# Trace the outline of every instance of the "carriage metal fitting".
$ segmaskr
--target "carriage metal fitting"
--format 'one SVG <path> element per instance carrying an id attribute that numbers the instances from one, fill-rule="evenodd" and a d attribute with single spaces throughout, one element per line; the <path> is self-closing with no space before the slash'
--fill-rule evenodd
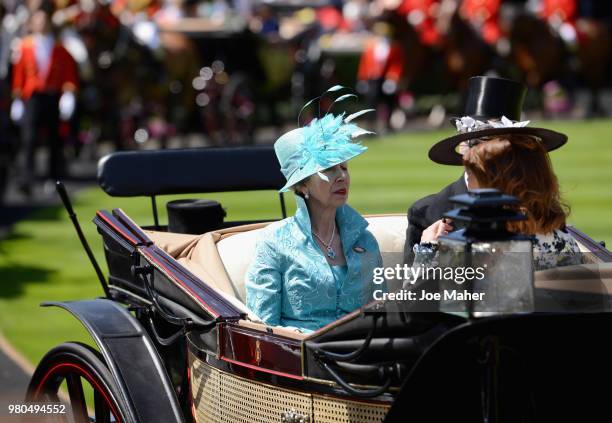
<path id="1" fill-rule="evenodd" d="M 300 414 L 294 409 L 291 409 L 281 413 L 281 422 L 286 423 L 310 423 L 310 416 L 306 415 Z"/>
<path id="2" fill-rule="evenodd" d="M 147 309 L 149 316 L 149 322 L 154 336 L 159 343 L 166 346 L 170 345 L 183 336 L 187 330 L 196 329 L 207 331 L 213 328 L 216 324 L 216 320 L 206 321 L 191 313 L 179 304 L 158 295 L 155 289 L 153 276 L 154 272 L 154 268 L 151 264 L 141 265 L 136 265 L 136 256 L 134 256 L 134 263 L 130 269 L 135 278 L 139 278 L 145 288 L 151 303 Z M 181 327 L 178 331 L 166 338 L 160 336 L 156 329 L 151 316 L 156 314 L 168 323 Z"/>
<path id="3" fill-rule="evenodd" d="M 382 379 L 391 378 L 395 377 L 399 380 L 403 380 L 405 376 L 406 372 L 406 366 L 401 363 L 395 363 L 390 365 L 380 366 L 378 370 L 379 378 Z"/>
<path id="4" fill-rule="evenodd" d="M 316 343 L 312 343 L 311 345 L 315 359 L 320 360 L 328 359 L 327 360 L 346 362 L 353 362 L 359 359 L 368 348 L 374 336 L 379 315 L 373 313 L 373 323 L 362 345 L 355 350 L 349 353 L 334 353 L 323 349 L 322 346 Z M 366 314 L 362 314 L 362 318 L 366 318 Z"/>
<path id="5" fill-rule="evenodd" d="M 140 276 L 145 276 L 151 274 L 154 270 L 152 265 L 144 265 L 142 266 L 133 264 L 130 269 L 131 274 L 135 277 Z"/>
<path id="6" fill-rule="evenodd" d="M 319 363 L 335 381 L 339 385 L 347 392 L 352 395 L 359 398 L 371 398 L 379 396 L 386 392 L 391 385 L 392 380 L 392 376 L 387 376 L 386 380 L 383 385 L 377 388 L 369 389 L 365 389 L 355 388 L 347 382 L 327 363 L 318 358 Z M 379 373 L 385 374 L 385 370 Z"/>

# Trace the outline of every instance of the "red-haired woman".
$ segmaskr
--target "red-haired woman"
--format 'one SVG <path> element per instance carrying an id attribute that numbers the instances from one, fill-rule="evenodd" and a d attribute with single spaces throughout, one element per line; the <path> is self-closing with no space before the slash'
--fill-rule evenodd
<path id="1" fill-rule="evenodd" d="M 508 223 L 508 228 L 511 232 L 526 234 L 535 234 L 534 251 L 534 265 L 536 270 L 581 263 L 578 245 L 571 235 L 565 230 L 566 218 L 569 212 L 568 207 L 561 201 L 557 177 L 554 173 L 548 154 L 541 142 L 532 136 L 523 134 L 509 134 L 489 138 L 472 140 L 471 147 L 464 153 L 463 162 L 466 170 L 468 189 L 494 188 L 519 199 L 519 210 L 527 216 L 527 220 Z M 435 242 L 439 236 L 452 228 L 443 221 L 438 221 L 424 231 L 421 239 L 422 243 Z"/>

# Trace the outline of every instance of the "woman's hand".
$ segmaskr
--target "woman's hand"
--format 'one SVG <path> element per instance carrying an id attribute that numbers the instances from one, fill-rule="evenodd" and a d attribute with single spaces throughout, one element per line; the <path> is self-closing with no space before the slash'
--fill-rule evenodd
<path id="1" fill-rule="evenodd" d="M 437 242 L 440 235 L 445 235 L 453 230 L 452 221 L 446 218 L 445 219 L 441 219 L 435 222 L 423 231 L 420 242 L 422 243 L 425 242 Z"/>

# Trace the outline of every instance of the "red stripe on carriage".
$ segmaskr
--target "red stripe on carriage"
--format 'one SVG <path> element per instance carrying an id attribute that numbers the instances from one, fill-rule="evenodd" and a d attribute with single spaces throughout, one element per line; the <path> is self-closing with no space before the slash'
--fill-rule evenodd
<path id="1" fill-rule="evenodd" d="M 251 369 L 259 371 L 289 378 L 297 380 L 302 380 L 305 379 L 301 376 L 285 373 L 273 370 L 260 367 L 242 362 L 231 359 L 226 357 L 220 356 L 220 359 L 224 361 Z"/>
<path id="2" fill-rule="evenodd" d="M 110 221 L 108 217 L 103 214 L 99 211 L 95 213 L 97 214 L 96 215 L 102 219 L 120 233 L 127 239 L 133 243 L 134 245 L 138 245 L 138 241 L 131 237 L 123 231 Z"/>
<path id="3" fill-rule="evenodd" d="M 121 415 L 117 411 L 110 400 L 106 392 L 85 369 L 75 364 L 71 363 L 60 363 L 49 370 L 45 375 L 36 390 L 36 397 L 38 397 L 42 388 L 49 377 L 56 369 L 63 367 L 72 367 L 78 369 L 85 377 L 88 381 L 96 387 L 103 396 L 105 400 L 112 410 L 114 416 L 121 422 Z"/>
<path id="4" fill-rule="evenodd" d="M 178 279 L 174 277 L 170 276 L 174 281 L 190 292 L 201 305 L 216 318 L 221 315 L 216 312 L 210 308 L 210 306 L 201 299 L 193 290 Z M 172 272 L 151 254 L 142 250 L 143 255 L 144 254 L 158 265 L 164 269 L 171 276 Z"/>
<path id="5" fill-rule="evenodd" d="M 112 215 L 135 236 L 140 239 L 139 244 L 152 245 L 153 241 L 147 236 L 135 222 L 124 213 L 122 209 L 118 208 L 112 211 Z"/>

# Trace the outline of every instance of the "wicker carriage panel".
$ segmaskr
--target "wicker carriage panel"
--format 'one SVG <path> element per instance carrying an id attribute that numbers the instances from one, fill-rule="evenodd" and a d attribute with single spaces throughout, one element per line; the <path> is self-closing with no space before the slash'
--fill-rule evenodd
<path id="1" fill-rule="evenodd" d="M 221 408 L 220 406 L 221 372 L 198 359 L 190 353 L 189 355 L 191 371 L 191 381 L 192 399 L 195 406 L 196 421 L 200 423 L 212 422 L 211 423 L 221 422 L 220 413 Z"/>
<path id="2" fill-rule="evenodd" d="M 349 401 L 345 400 L 315 396 L 313 400 L 314 422 L 319 423 L 374 423 L 383 421 L 390 407 L 389 405 L 381 405 Z"/>
<path id="3" fill-rule="evenodd" d="M 222 374 L 221 403 L 223 407 L 223 422 L 242 423 L 248 423 L 255 422 L 260 423 L 281 422 L 283 413 L 292 411 L 311 420 L 312 404 L 311 395 L 286 390 L 250 381 L 227 374 Z"/>
<path id="4" fill-rule="evenodd" d="M 311 395 L 287 390 L 244 379 L 220 371 L 208 365 L 190 354 L 192 376 L 191 383 L 193 401 L 196 408 L 196 419 L 198 423 L 260 423 L 281 422 L 283 413 L 292 411 L 307 418 L 312 422 L 312 400 Z"/>
<path id="5" fill-rule="evenodd" d="M 382 422 L 390 406 L 337 399 L 288 390 L 241 378 L 221 371 L 200 360 L 190 353 L 189 357 L 191 369 L 191 385 L 193 401 L 196 411 L 196 419 L 198 423 L 263 423 L 282 422 L 283 414 L 287 412 L 306 417 L 305 421 L 312 423 L 369 423 Z"/>

